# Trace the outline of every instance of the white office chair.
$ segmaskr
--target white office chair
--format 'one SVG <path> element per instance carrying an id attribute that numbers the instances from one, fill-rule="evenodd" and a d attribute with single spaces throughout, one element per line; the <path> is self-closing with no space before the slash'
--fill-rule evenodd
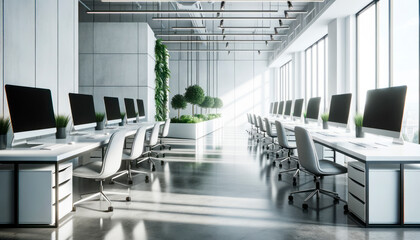
<path id="1" fill-rule="evenodd" d="M 145 138 L 147 127 L 140 127 L 136 132 L 130 149 L 125 149 L 123 152 L 122 159 L 127 165 L 127 169 L 116 173 L 116 176 L 112 177 L 110 184 L 114 183 L 116 179 L 124 175 L 127 175 L 128 179 L 128 183 L 131 184 L 133 183 L 133 178 L 132 173 L 142 174 L 146 174 L 145 178 L 146 184 L 149 180 L 148 172 L 136 170 L 131 169 L 131 165 L 132 161 L 135 161 L 143 155 Z"/>
<path id="2" fill-rule="evenodd" d="M 168 150 L 171 150 L 171 146 L 169 144 L 165 144 L 161 141 L 168 136 L 170 125 L 170 121 L 172 121 L 168 118 L 165 122 L 162 130 L 159 135 L 159 143 L 152 148 L 158 147 L 162 150 L 166 148 L 168 148 Z"/>
<path id="3" fill-rule="evenodd" d="M 119 169 L 121 164 L 122 156 L 126 134 L 126 131 L 119 131 L 112 134 L 109 141 L 108 146 L 104 155 L 103 161 L 98 160 L 82 166 L 78 167 L 73 170 L 73 176 L 82 178 L 93 179 L 100 182 L 100 188 L 98 193 L 93 194 L 81 199 L 73 204 L 73 211 L 75 211 L 75 205 L 79 204 L 97 197 L 103 197 L 109 204 L 108 211 L 113 211 L 112 203 L 109 199 L 107 195 L 121 195 L 126 196 L 126 201 L 132 201 L 128 193 L 123 193 L 104 191 L 103 187 L 103 183 L 105 179 L 114 175 Z"/>
<path id="4" fill-rule="evenodd" d="M 149 160 L 152 164 L 152 171 L 156 171 L 154 159 L 155 160 L 159 160 L 159 153 L 152 150 L 158 143 L 158 139 L 160 128 L 160 123 L 155 123 L 154 127 L 153 127 L 152 131 L 148 140 L 146 140 L 145 146 L 147 150 L 148 151 L 144 152 L 142 156 L 144 156 L 146 157 L 136 163 L 144 162 L 142 161 Z M 161 161 L 162 166 L 164 162 L 165 161 Z M 162 154 L 163 157 L 166 155 Z"/>
<path id="5" fill-rule="evenodd" d="M 319 198 L 319 195 L 322 194 L 329 196 L 333 198 L 335 203 L 342 201 L 345 203 L 344 210 L 347 211 L 348 209 L 347 202 L 340 198 L 338 194 L 334 192 L 325 190 L 320 187 L 319 179 L 324 176 L 331 176 L 343 174 L 347 173 L 347 168 L 341 165 L 328 160 L 319 160 L 316 151 L 314 143 L 312 137 L 308 131 L 301 127 L 295 127 L 295 133 L 298 153 L 300 160 L 301 165 L 308 171 L 316 177 L 316 184 L 315 188 L 304 190 L 292 192 L 288 197 L 289 201 L 293 201 L 293 195 L 300 193 L 310 193 L 304 201 L 302 205 L 304 209 L 308 209 L 308 204 L 306 202 L 310 199 L 315 195 Z"/>

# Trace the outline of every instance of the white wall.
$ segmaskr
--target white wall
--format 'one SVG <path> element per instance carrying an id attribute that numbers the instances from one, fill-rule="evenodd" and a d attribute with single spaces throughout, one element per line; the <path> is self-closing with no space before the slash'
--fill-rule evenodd
<path id="1" fill-rule="evenodd" d="M 209 62 L 207 59 L 207 53 L 192 53 L 192 68 L 188 68 L 187 53 L 171 53 L 170 64 L 171 75 L 170 82 L 170 99 L 176 94 L 184 94 L 187 86 L 187 77 L 188 71 L 192 72 L 192 80 L 193 84 L 199 84 L 204 90 L 207 95 L 220 97 L 224 101 L 224 106 L 221 112 L 223 116 L 225 126 L 244 126 L 247 120 L 246 113 L 251 113 L 264 114 L 268 112 L 269 99 L 273 97 L 274 93 L 272 86 L 274 82 L 273 74 L 274 70 L 268 68 L 266 57 L 257 53 L 231 52 L 231 54 L 222 52 L 214 54 L 215 62 L 212 56 Z M 210 63 L 210 87 L 207 87 L 207 63 Z M 181 115 L 186 114 L 191 114 L 191 106 L 189 103 L 187 108 L 181 111 Z M 170 117 L 176 117 L 178 111 L 170 108 Z M 173 48 L 179 49 L 179 46 Z"/>
<path id="2" fill-rule="evenodd" d="M 126 23 L 106 22 L 102 23 L 84 22 L 80 24 L 80 60 L 79 89 L 81 93 L 93 94 L 95 103 L 95 110 L 98 112 L 105 112 L 103 96 L 119 97 L 121 111 L 125 113 L 125 108 L 123 98 L 127 98 L 144 99 L 147 120 L 153 121 L 155 113 L 154 95 L 155 79 L 154 70 L 155 60 L 154 51 L 155 41 L 154 34 L 147 23 Z"/>
<path id="3" fill-rule="evenodd" d="M 0 51 L 0 77 L 4 89 L 0 93 L 0 99 L 1 115 L 9 116 L 4 88 L 5 84 L 11 84 L 52 89 L 52 94 L 55 114 L 70 114 L 70 108 L 68 100 L 68 92 L 78 92 L 78 0 L 68 0 L 64 1 L 56 0 L 0 0 L 0 26 L 1 30 Z"/>

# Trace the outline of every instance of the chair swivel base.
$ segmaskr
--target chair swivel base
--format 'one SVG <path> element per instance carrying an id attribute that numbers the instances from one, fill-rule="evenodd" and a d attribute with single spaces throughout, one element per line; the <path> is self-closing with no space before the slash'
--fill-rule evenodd
<path id="1" fill-rule="evenodd" d="M 303 209 L 307 209 L 308 207 L 307 201 L 311 199 L 312 197 L 316 195 L 318 200 L 320 194 L 323 194 L 330 197 L 334 199 L 334 203 L 338 203 L 341 201 L 345 203 L 344 208 L 345 212 L 349 211 L 348 210 L 348 207 L 347 202 L 340 198 L 338 193 L 326 190 L 320 188 L 320 183 L 317 179 L 315 188 L 305 190 L 297 191 L 290 193 L 288 200 L 293 203 L 293 196 L 294 194 L 305 193 L 310 193 L 304 200 L 302 207 Z"/>
<path id="2" fill-rule="evenodd" d="M 110 181 L 110 184 L 112 184 L 115 182 L 119 183 L 120 182 L 114 180 L 118 178 L 119 178 L 125 175 L 127 175 L 128 181 L 129 184 L 133 184 L 133 177 L 136 177 L 141 174 L 145 174 L 145 182 L 148 183 L 149 181 L 149 177 L 148 175 L 149 173 L 145 171 L 132 170 L 130 167 L 130 169 L 124 170 L 117 173 L 116 176 L 112 177 Z M 133 176 L 133 173 L 137 174 Z"/>

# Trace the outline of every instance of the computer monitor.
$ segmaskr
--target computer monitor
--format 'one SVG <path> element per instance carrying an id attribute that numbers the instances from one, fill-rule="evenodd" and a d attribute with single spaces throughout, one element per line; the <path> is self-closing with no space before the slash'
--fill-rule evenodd
<path id="1" fill-rule="evenodd" d="M 274 105 L 274 110 L 273 114 L 275 114 L 276 116 L 278 109 L 278 102 L 275 102 Z"/>
<path id="2" fill-rule="evenodd" d="M 91 95 L 79 94 L 73 93 L 69 93 L 69 98 L 70 104 L 74 130 L 79 130 L 96 127 L 96 118 L 94 105 L 93 96 Z"/>
<path id="3" fill-rule="evenodd" d="M 290 116 L 291 114 L 292 100 L 287 100 L 289 101 L 286 101 L 285 111 L 284 112 L 284 116 Z"/>
<path id="4" fill-rule="evenodd" d="M 301 117 L 302 113 L 303 103 L 304 99 L 296 99 L 295 102 L 294 106 L 293 117 Z"/>
<path id="5" fill-rule="evenodd" d="M 134 99 L 128 98 L 124 98 L 125 108 L 126 110 L 127 122 L 134 122 L 136 120 L 137 116 L 135 109 Z"/>
<path id="6" fill-rule="evenodd" d="M 407 86 L 399 86 L 397 87 L 393 87 L 380 89 L 370 90 L 367 93 L 363 118 L 363 131 L 366 132 L 387 136 L 395 138 L 400 138 L 407 89 Z"/>
<path id="7" fill-rule="evenodd" d="M 56 133 L 56 126 L 52 98 L 50 89 L 35 88 L 11 85 L 6 85 L 5 87 L 11 123 L 14 136 L 14 140 L 20 140 L 35 137 Z"/>
<path id="8" fill-rule="evenodd" d="M 274 108 L 273 109 L 274 105 L 274 102 L 271 102 L 270 104 L 269 113 L 272 114 L 273 114 Z"/>
<path id="9" fill-rule="evenodd" d="M 281 101 L 279 105 L 277 114 L 279 115 L 283 115 L 284 105 L 284 101 Z"/>
<path id="10" fill-rule="evenodd" d="M 321 97 L 315 97 L 309 99 L 307 109 L 306 116 L 306 120 L 311 121 L 318 121 L 319 114 L 320 108 Z"/>
<path id="11" fill-rule="evenodd" d="M 105 108 L 106 112 L 107 120 L 107 124 L 114 124 L 122 122 L 120 109 L 119 102 L 118 98 L 114 97 L 104 97 Z"/>
<path id="12" fill-rule="evenodd" d="M 139 119 L 141 119 L 145 118 L 145 113 L 144 104 L 142 99 L 137 99 L 138 115 Z"/>
<path id="13" fill-rule="evenodd" d="M 348 94 L 333 95 L 331 98 L 330 108 L 329 113 L 328 124 L 334 126 L 347 128 L 348 120 L 350 110 L 352 94 L 348 92 Z"/>

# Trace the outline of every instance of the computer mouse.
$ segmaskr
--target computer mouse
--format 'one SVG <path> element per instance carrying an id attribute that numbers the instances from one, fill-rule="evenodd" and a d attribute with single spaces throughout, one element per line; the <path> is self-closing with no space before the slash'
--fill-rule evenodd
<path id="1" fill-rule="evenodd" d="M 109 135 L 111 134 L 107 132 L 103 135 Z"/>
<path id="2" fill-rule="evenodd" d="M 70 145 L 74 145 L 76 143 L 72 141 L 72 142 L 67 143 Z"/>

